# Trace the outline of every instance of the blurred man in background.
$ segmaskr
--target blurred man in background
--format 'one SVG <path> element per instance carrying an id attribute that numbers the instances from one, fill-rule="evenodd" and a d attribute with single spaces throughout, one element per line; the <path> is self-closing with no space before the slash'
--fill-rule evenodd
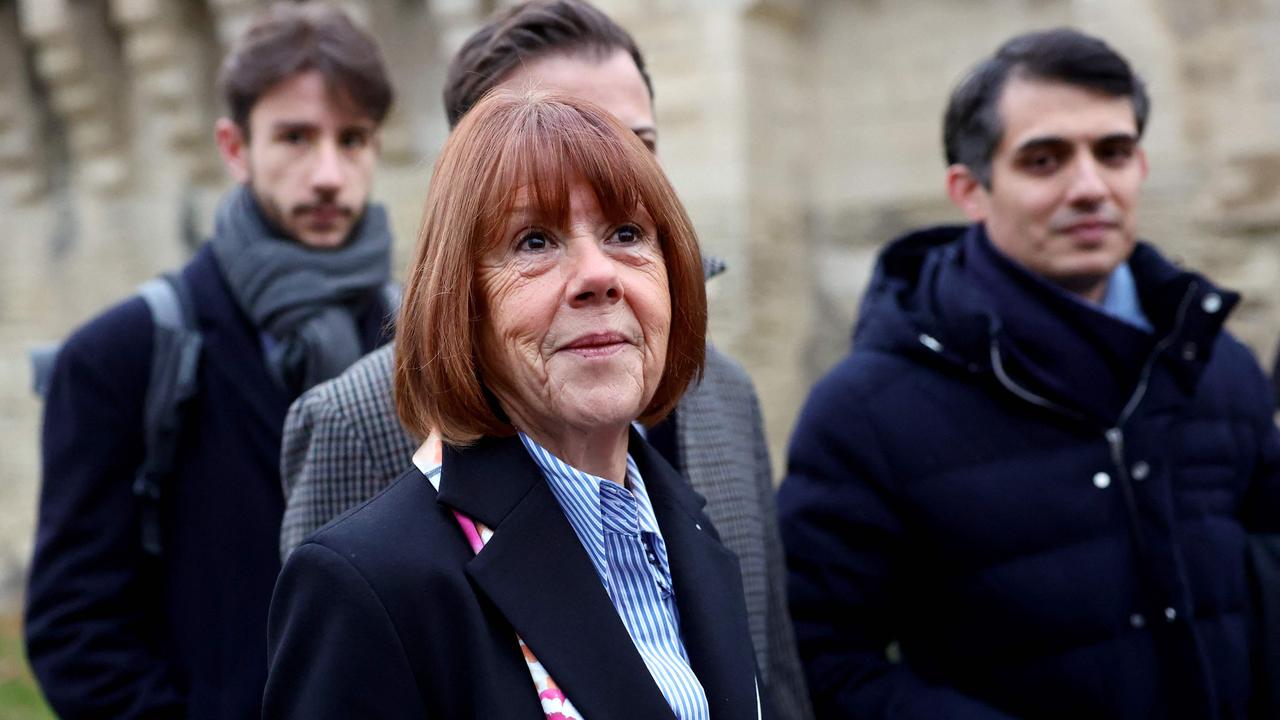
<path id="1" fill-rule="evenodd" d="M 136 296 L 106 311 L 75 332 L 59 352 L 49 387 L 42 439 L 43 484 L 26 611 L 26 650 L 49 704 L 64 718 L 258 718 L 266 672 L 266 614 L 280 562 L 276 551 L 283 504 L 279 479 L 279 450 L 285 412 L 300 392 L 332 377 L 378 344 L 389 310 L 382 293 L 389 277 L 391 239 L 385 213 L 367 202 L 379 147 L 378 131 L 394 97 L 379 51 L 370 37 L 336 9 L 282 3 L 256 19 L 225 60 L 220 79 L 229 114 L 216 124 L 216 144 L 236 184 L 219 205 L 212 239 L 169 282 L 169 306 Z M 158 389 L 168 373 L 190 375 L 189 397 L 159 431 L 153 418 L 169 394 Z M 174 336 L 187 351 L 174 366 Z"/>

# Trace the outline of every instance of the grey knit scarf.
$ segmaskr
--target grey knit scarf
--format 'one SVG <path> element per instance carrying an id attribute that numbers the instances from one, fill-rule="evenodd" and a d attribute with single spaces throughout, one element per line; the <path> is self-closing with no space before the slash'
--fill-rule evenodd
<path id="1" fill-rule="evenodd" d="M 271 340 L 264 351 L 267 367 L 278 384 L 294 395 L 339 374 L 363 354 L 356 316 L 389 279 L 391 239 L 385 211 L 379 206 L 368 205 L 361 220 L 353 228 L 345 244 L 337 249 L 314 249 L 286 237 L 266 221 L 248 185 L 241 184 L 225 196 L 216 213 L 212 250 L 238 305 Z"/>

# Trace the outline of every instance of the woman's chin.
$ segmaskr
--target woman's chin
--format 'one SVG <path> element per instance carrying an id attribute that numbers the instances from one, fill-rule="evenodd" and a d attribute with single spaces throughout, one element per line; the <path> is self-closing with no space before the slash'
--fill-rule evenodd
<path id="1" fill-rule="evenodd" d="M 639 417 L 644 408 L 643 398 L 638 391 L 626 392 L 619 392 L 604 388 L 591 388 L 579 393 L 566 388 L 565 395 L 559 403 L 560 415 L 565 425 L 590 433 L 623 429 Z"/>

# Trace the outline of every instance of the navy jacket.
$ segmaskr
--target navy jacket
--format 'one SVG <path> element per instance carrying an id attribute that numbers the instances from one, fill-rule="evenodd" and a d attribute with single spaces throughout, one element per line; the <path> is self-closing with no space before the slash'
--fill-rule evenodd
<path id="1" fill-rule="evenodd" d="M 993 251 L 980 229 L 951 227 L 911 234 L 885 249 L 864 301 L 851 354 L 814 388 L 795 431 L 779 503 L 797 637 L 818 716 L 867 718 L 1244 719 L 1253 693 L 1255 634 L 1244 567 L 1246 533 L 1280 527 L 1280 449 L 1267 382 L 1250 353 L 1220 327 L 1237 297 L 1167 263 L 1151 248 L 1140 243 L 1130 259 L 1141 303 L 1155 330 L 1146 334 L 1055 289 Z M 886 646 L 897 640 L 897 659 L 886 658 Z"/>
<path id="2" fill-rule="evenodd" d="M 379 495 L 339 517 L 290 553 L 270 605 L 270 667 L 263 718 L 406 718 L 489 718 L 541 720 L 544 716 L 516 637 L 521 636 L 584 717 L 618 720 L 675 718 L 609 599 L 588 556 L 535 463 L 516 437 L 484 439 L 461 451 L 446 446 L 439 494 L 417 468 L 409 470 Z M 704 687 L 713 719 L 737 720 L 757 717 L 756 673 L 737 558 L 723 546 L 701 507 L 705 501 L 633 432 L 631 451 L 644 478 L 668 550 L 681 632 L 692 668 Z M 495 533 L 479 554 L 473 554 L 453 514 L 453 508 L 486 525 Z"/>
<path id="3" fill-rule="evenodd" d="M 278 467 L 283 418 L 293 397 L 272 382 L 261 356 L 259 333 L 236 305 L 207 246 L 181 271 L 190 286 L 204 345 L 198 377 L 199 391 L 185 415 L 175 463 L 177 470 L 165 489 L 161 517 L 165 553 L 157 560 L 141 552 L 139 509 L 130 487 L 143 457 L 143 404 L 150 367 L 153 324 L 145 303 L 136 296 L 110 309 L 75 332 L 60 351 L 47 399 L 42 437 L 43 477 L 35 552 L 28 589 L 25 628 L 29 659 L 47 699 L 62 718 L 257 718 L 266 674 L 266 613 L 279 566 L 277 544 L 283 506 Z M 372 301 L 361 320 L 366 348 L 376 347 L 384 313 L 381 302 Z"/>

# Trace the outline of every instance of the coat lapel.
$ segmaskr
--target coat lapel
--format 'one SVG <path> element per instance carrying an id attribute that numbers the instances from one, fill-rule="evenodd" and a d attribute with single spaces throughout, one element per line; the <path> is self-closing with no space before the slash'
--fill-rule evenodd
<path id="1" fill-rule="evenodd" d="M 720 543 L 709 520 L 701 510 L 704 500 L 651 448 L 633 433 L 630 450 L 640 469 L 667 547 L 682 636 L 692 668 L 704 687 L 713 718 L 753 718 L 757 716 L 756 670 L 743 597 L 742 582 L 737 558 Z"/>
<path id="2" fill-rule="evenodd" d="M 481 552 L 467 564 L 467 573 L 476 586 L 503 614 L 584 717 L 632 719 L 673 718 L 673 714 L 633 644 L 586 553 L 542 475 L 517 437 L 483 440 L 461 451 L 445 446 L 439 500 L 494 529 L 494 536 Z"/>

